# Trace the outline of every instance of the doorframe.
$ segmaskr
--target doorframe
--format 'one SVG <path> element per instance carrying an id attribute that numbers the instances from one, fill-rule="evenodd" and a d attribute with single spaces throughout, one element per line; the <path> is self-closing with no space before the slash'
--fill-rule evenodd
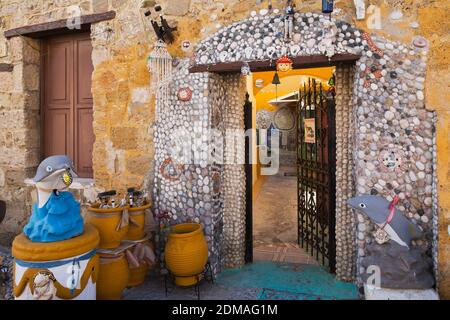
<path id="1" fill-rule="evenodd" d="M 248 165 L 246 160 L 245 170 L 246 174 L 246 224 L 245 228 L 246 232 L 245 241 L 245 263 L 253 263 L 253 201 L 252 197 L 253 191 L 252 174 L 251 165 Z M 293 69 L 321 68 L 333 66 L 337 68 L 344 66 L 355 66 L 357 61 L 360 59 L 361 55 L 344 55 L 336 60 L 330 60 L 324 63 L 323 59 L 317 59 L 318 63 L 311 63 L 306 59 L 302 61 L 298 61 L 294 65 Z M 333 242 L 334 248 L 334 267 L 329 271 L 334 274 L 336 273 L 337 254 L 336 211 L 337 213 L 336 200 L 337 196 L 336 183 L 336 170 L 338 165 L 336 160 L 334 168 L 333 179 L 335 192 L 331 195 L 335 204 L 334 209 L 334 215 L 335 219 L 333 219 L 334 235 L 335 238 Z M 275 71 L 275 67 L 272 62 L 262 61 L 258 63 L 258 70 L 254 72 L 271 71 Z M 247 113 L 248 108 L 244 108 L 244 120 L 245 130 L 252 128 L 252 122 L 246 122 L 252 120 L 251 107 L 249 116 Z M 219 65 L 219 69 L 226 67 L 232 69 L 232 73 L 242 62 L 236 62 L 238 63 Z M 335 135 L 334 140 L 333 148 L 334 155 L 337 160 L 337 141 Z M 336 131 L 336 103 L 333 109 L 334 117 L 333 126 Z M 247 149 L 247 138 L 246 140 L 245 158 L 249 159 L 251 149 Z M 198 65 L 199 70 L 191 68 L 190 72 L 201 72 L 204 70 Z M 212 71 L 212 72 L 223 73 L 230 72 L 230 70 L 225 71 L 221 70 Z M 249 206 L 248 202 L 252 203 Z"/>
<path id="2" fill-rule="evenodd" d="M 245 138 L 245 165 L 246 193 L 245 197 L 246 201 L 245 234 L 245 263 L 253 263 L 253 168 L 252 159 L 250 157 L 253 144 L 253 139 L 257 139 L 253 136 L 253 132 L 252 128 L 253 124 L 253 104 L 249 99 L 250 97 L 248 91 L 245 96 L 244 111 L 244 128 L 245 132 L 252 132 L 251 136 Z"/>

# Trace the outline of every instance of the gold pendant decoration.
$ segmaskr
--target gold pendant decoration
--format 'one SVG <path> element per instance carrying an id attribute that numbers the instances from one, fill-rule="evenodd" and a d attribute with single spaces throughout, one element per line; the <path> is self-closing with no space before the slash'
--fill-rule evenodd
<path id="1" fill-rule="evenodd" d="M 381 245 L 382 244 L 387 243 L 390 239 L 389 235 L 387 233 L 384 229 L 380 228 L 378 228 L 376 232 L 373 233 L 374 237 L 376 242 Z"/>

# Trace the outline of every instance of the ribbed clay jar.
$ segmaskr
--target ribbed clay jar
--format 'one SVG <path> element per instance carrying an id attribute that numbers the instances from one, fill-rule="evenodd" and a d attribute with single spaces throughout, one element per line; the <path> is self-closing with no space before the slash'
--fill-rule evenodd
<path id="1" fill-rule="evenodd" d="M 200 274 L 204 271 L 208 258 L 208 246 L 201 225 L 194 223 L 185 223 L 172 226 L 171 231 L 168 235 L 168 238 L 165 249 L 165 259 L 166 265 L 169 270 L 175 277 L 175 283 L 180 286 L 189 286 L 194 285 L 198 282 Z"/>
<path id="2" fill-rule="evenodd" d="M 130 272 L 127 260 L 123 253 L 113 255 L 100 253 L 100 266 L 97 284 L 97 300 L 120 300 L 122 296 L 122 293 L 127 286 L 130 278 Z"/>
<path id="3" fill-rule="evenodd" d="M 107 209 L 99 209 L 98 206 L 88 207 L 88 213 L 86 219 L 87 221 L 96 227 L 100 235 L 100 240 L 99 249 L 110 249 L 117 248 L 128 233 L 129 225 L 119 228 L 122 218 L 123 211 L 130 209 L 127 207 L 122 207 Z"/>

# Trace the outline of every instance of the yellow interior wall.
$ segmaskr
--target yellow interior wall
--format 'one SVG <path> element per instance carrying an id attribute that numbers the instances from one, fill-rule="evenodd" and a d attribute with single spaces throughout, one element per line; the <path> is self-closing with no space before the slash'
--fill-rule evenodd
<path id="1" fill-rule="evenodd" d="M 271 84 L 275 72 L 273 71 L 254 73 L 252 77 L 253 79 L 253 91 L 256 104 L 256 110 L 265 109 L 271 112 L 275 111 L 278 108 L 267 103 L 277 97 L 280 97 L 299 90 L 300 86 L 307 82 L 309 77 L 313 77 L 321 81 L 326 91 L 329 87 L 327 83 L 329 79 L 332 75 L 335 67 L 327 67 L 325 68 L 297 69 L 286 72 L 278 72 L 281 84 L 277 87 L 278 94 L 277 95 L 275 85 Z M 262 79 L 264 82 L 264 87 L 260 88 L 256 87 L 255 83 L 257 79 Z"/>
<path id="2" fill-rule="evenodd" d="M 296 91 L 307 82 L 310 77 L 314 77 L 317 81 L 321 81 L 325 90 L 329 90 L 328 81 L 332 76 L 336 67 L 325 67 L 323 68 L 297 69 L 286 72 L 278 72 L 281 84 L 276 89 L 272 82 L 275 71 L 260 72 L 254 73 L 247 77 L 247 86 L 250 98 L 253 104 L 253 128 L 256 128 L 256 112 L 263 109 L 273 112 L 278 108 L 268 103 L 270 101 Z M 253 167 L 253 200 L 256 200 L 260 190 L 266 178 L 260 174 L 260 166 L 258 154 L 258 150 L 256 144 L 256 139 L 253 139 L 253 158 L 255 159 Z M 262 79 L 264 86 L 260 89 L 255 84 L 257 79 Z"/>

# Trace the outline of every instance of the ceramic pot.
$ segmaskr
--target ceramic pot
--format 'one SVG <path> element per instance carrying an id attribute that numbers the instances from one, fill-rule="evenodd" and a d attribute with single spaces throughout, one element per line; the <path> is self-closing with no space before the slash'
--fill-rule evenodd
<path id="1" fill-rule="evenodd" d="M 141 264 L 138 268 L 130 268 L 130 277 L 127 286 L 129 288 L 138 286 L 144 283 L 147 273 L 149 269 L 148 265 L 144 263 L 145 264 Z"/>
<path id="2" fill-rule="evenodd" d="M 83 233 L 79 236 L 63 241 L 44 243 L 32 242 L 23 234 L 16 237 L 12 246 L 12 254 L 14 258 L 14 270 L 13 291 L 16 300 L 96 300 L 96 286 L 99 270 L 99 258 L 95 250 L 99 242 L 99 234 L 96 228 L 90 225 L 85 225 Z M 45 284 L 37 280 L 44 277 Z M 79 277 L 73 276 L 78 274 Z"/>
<path id="3" fill-rule="evenodd" d="M 143 262 L 142 262 L 140 266 L 136 268 L 131 268 L 129 265 L 130 271 L 130 279 L 127 286 L 129 288 L 138 286 L 144 283 L 147 274 L 150 269 L 149 265 L 147 263 Z M 154 245 L 152 242 L 148 242 L 146 245 L 152 249 L 154 252 Z"/>
<path id="4" fill-rule="evenodd" d="M 141 207 L 134 207 L 129 209 L 129 214 L 130 218 L 135 224 L 131 223 L 129 224 L 128 231 L 125 237 L 125 240 L 130 240 L 135 241 L 144 238 L 145 234 L 145 211 L 152 206 L 148 204 Z"/>
<path id="5" fill-rule="evenodd" d="M 122 223 L 123 221 L 124 210 L 129 210 L 129 207 L 124 207 L 108 209 L 101 209 L 97 207 L 89 207 L 88 210 L 87 221 L 96 227 L 99 232 L 100 236 L 100 240 L 99 249 L 110 249 L 117 248 L 128 233 L 129 226 L 128 224 L 124 226 Z"/>
<path id="6" fill-rule="evenodd" d="M 130 278 L 130 272 L 127 261 L 123 253 L 117 254 L 108 254 L 100 253 L 100 267 L 97 285 L 97 300 L 120 300 L 124 289 L 126 288 Z"/>
<path id="7" fill-rule="evenodd" d="M 175 277 L 175 283 L 180 286 L 188 286 L 195 285 L 199 280 L 199 275 L 204 271 L 208 258 L 208 246 L 201 225 L 193 223 L 173 225 L 171 231 L 168 235 L 168 240 L 165 249 L 165 258 L 166 266 Z"/>

